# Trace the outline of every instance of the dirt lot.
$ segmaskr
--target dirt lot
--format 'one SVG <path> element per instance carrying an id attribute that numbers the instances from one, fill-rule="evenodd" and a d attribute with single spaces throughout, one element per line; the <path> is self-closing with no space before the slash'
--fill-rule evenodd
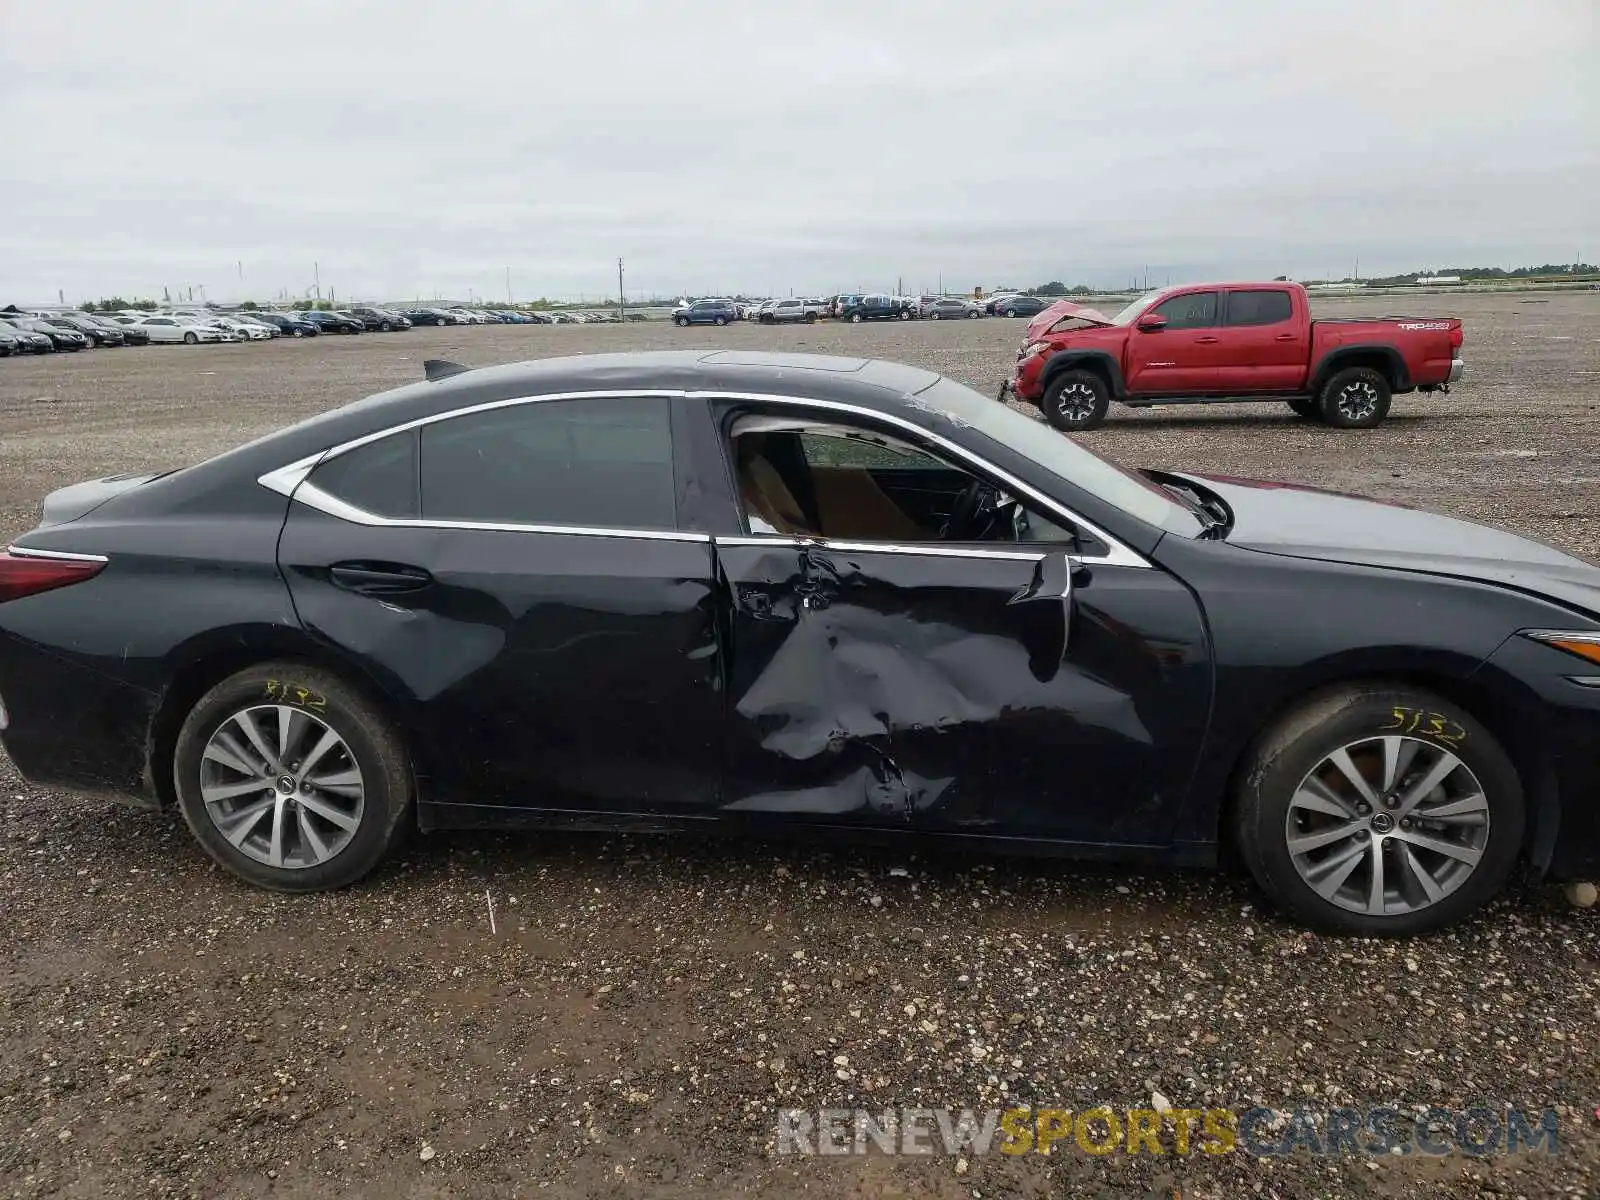
<path id="1" fill-rule="evenodd" d="M 1023 861 L 680 839 L 465 835 L 429 837 L 360 889 L 298 900 L 251 891 L 207 864 L 177 821 L 26 785 L 0 756 L 0 1195 L 151 1196 L 985 1196 L 1594 1196 L 1600 1192 L 1600 919 L 1527 884 L 1451 934 L 1407 943 L 1311 938 L 1259 909 L 1249 886 L 1231 878 Z M 564 353 L 669 346 L 795 347 L 903 359 L 991 391 L 1013 356 L 1022 323 L 995 321 L 806 328 L 488 327 L 220 347 L 163 347 L 0 362 L 0 533 L 28 529 L 46 490 L 92 476 L 181 465 L 306 415 L 419 376 L 425 356 L 483 364 Z M 1399 397 L 1391 421 L 1371 433 L 1338 434 L 1297 420 L 1282 405 L 1121 411 L 1084 442 L 1125 462 L 1301 480 L 1429 506 L 1600 556 L 1600 296 L 1419 297 L 1407 309 L 1466 318 L 1469 378 L 1450 398 Z M 1553 1107 L 1560 1117 L 1559 1154 L 1512 1157 L 1090 1157 L 1064 1143 L 1052 1156 L 779 1158 L 770 1153 L 777 1107 L 1144 1107 L 1157 1090 L 1177 1107 Z M 1388 300 L 1322 304 L 1329 314 L 1394 311 Z"/>

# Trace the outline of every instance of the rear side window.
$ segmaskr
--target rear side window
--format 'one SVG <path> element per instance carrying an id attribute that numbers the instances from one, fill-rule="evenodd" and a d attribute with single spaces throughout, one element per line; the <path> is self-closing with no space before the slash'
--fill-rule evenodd
<path id="1" fill-rule="evenodd" d="M 1216 325 L 1217 292 L 1203 292 L 1177 296 L 1164 301 L 1152 310 L 1152 314 L 1166 318 L 1168 329 L 1181 329 L 1207 327 Z"/>
<path id="2" fill-rule="evenodd" d="M 419 440 L 422 519 L 525 525 L 565 525 L 633 529 L 671 529 L 676 527 L 672 448 L 668 400 L 656 396 L 529 403 L 462 416 L 424 426 Z"/>
<path id="3" fill-rule="evenodd" d="M 415 430 L 389 435 L 321 463 L 311 474 L 309 482 L 335 497 L 368 513 L 394 519 L 416 519 L 419 515 L 417 472 L 417 438 Z"/>
<path id="4" fill-rule="evenodd" d="M 1292 303 L 1288 293 L 1279 290 L 1230 291 L 1227 306 L 1227 325 L 1232 326 L 1268 325 L 1289 320 L 1292 315 Z"/>

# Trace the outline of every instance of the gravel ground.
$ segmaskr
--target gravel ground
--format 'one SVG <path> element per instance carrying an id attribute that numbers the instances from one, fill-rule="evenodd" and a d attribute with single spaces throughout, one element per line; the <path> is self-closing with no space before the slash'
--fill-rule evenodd
<path id="1" fill-rule="evenodd" d="M 334 896 L 288 898 L 252 891 L 208 865 L 176 820 L 30 786 L 0 758 L 0 1196 L 617 1196 L 1528 1197 L 1600 1195 L 1600 926 L 1545 887 L 1523 885 L 1454 932 L 1408 943 L 1310 937 L 1262 910 L 1248 884 L 1225 876 L 763 842 L 453 834 L 422 839 L 365 885 Z M 489 327 L 266 345 L 132 350 L 0 362 L 0 531 L 26 530 L 48 488 L 117 471 L 180 465 L 308 414 L 419 376 L 424 356 L 483 364 L 559 353 L 668 346 L 782 346 L 900 358 L 992 391 L 1018 344 L 1020 321 L 805 328 Z M 1402 397 L 1380 430 L 1343 435 L 1298 421 L 1281 406 L 1121 411 L 1084 442 L 1125 462 L 1301 480 L 1429 506 L 1600 555 L 1600 296 L 1419 297 L 1408 309 L 1465 317 L 1470 378 L 1449 398 Z M 777 1107 L 1144 1107 L 1157 1091 L 1177 1107 L 1550 1107 L 1560 1115 L 1560 1153 L 1517 1157 L 1089 1156 L 1063 1146 L 1050 1156 L 792 1158 L 771 1153 Z M 1321 304 L 1329 315 L 1396 309 L 1388 299 Z"/>

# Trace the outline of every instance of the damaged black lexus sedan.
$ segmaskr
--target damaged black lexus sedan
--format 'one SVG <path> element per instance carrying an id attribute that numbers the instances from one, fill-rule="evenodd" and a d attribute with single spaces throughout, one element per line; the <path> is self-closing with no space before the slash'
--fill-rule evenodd
<path id="1" fill-rule="evenodd" d="M 1450 923 L 1489 899 L 1518 866 L 1562 878 L 1592 878 L 1600 849 L 1600 570 L 1538 543 L 1441 516 L 1303 488 L 1211 476 L 1127 471 L 962 384 L 907 366 L 846 358 L 696 351 L 561 359 L 476 370 L 430 362 L 427 380 L 346 406 L 181 471 L 79 483 L 46 498 L 41 524 L 0 557 L 0 730 L 15 765 L 40 784 L 136 793 L 179 808 L 205 852 L 249 882 L 289 892 L 338 887 L 366 876 L 409 826 L 794 829 L 935 837 L 976 850 L 1026 849 L 1149 862 L 1207 863 L 1231 849 L 1282 909 L 1321 929 L 1407 934 Z"/>

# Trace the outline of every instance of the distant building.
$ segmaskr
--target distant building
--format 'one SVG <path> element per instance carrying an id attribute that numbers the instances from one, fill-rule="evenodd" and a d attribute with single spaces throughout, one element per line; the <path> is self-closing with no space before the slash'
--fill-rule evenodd
<path id="1" fill-rule="evenodd" d="M 1420 285 L 1433 284 L 1458 284 L 1462 282 L 1462 277 L 1458 275 L 1437 275 L 1435 276 L 1420 276 L 1415 282 Z"/>

